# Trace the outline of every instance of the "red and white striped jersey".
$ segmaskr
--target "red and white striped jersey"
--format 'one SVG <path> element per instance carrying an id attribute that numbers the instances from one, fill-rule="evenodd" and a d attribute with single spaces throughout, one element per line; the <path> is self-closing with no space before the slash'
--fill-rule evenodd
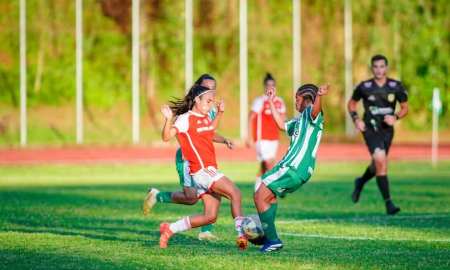
<path id="1" fill-rule="evenodd" d="M 207 166 L 212 166 L 217 169 L 214 145 L 213 144 L 214 128 L 208 116 L 196 113 L 192 111 L 188 111 L 188 112 L 179 116 L 178 117 L 172 127 L 176 129 L 180 145 L 184 158 L 190 162 L 190 174 L 194 174 L 200 170 L 209 167 Z"/>
<path id="2" fill-rule="evenodd" d="M 268 102 L 268 98 L 265 93 L 254 100 L 251 107 L 251 111 L 258 114 L 253 123 L 253 135 L 254 141 L 267 140 L 279 140 L 280 136 L 279 135 L 278 128 L 270 110 Z M 277 96 L 274 100 L 274 103 L 279 113 L 286 113 L 286 108 L 283 99 Z"/>

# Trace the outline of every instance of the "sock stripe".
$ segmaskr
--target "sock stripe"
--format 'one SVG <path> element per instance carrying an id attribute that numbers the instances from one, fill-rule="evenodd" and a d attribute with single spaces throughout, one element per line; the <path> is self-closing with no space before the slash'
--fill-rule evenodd
<path id="1" fill-rule="evenodd" d="M 188 230 L 191 229 L 190 222 L 189 221 L 189 217 L 185 217 L 184 220 L 184 222 Z"/>

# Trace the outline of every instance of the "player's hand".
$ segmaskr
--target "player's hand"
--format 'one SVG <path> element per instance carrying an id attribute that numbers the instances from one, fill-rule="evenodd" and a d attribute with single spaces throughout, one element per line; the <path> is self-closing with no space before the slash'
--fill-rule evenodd
<path id="1" fill-rule="evenodd" d="M 385 115 L 384 120 L 385 123 L 390 126 L 393 126 L 394 124 L 397 119 L 398 118 L 394 115 Z"/>
<path id="2" fill-rule="evenodd" d="M 222 100 L 218 100 L 217 105 L 218 112 L 224 112 L 225 110 L 225 102 Z"/>
<path id="3" fill-rule="evenodd" d="M 224 142 L 227 146 L 229 149 L 233 149 L 235 146 L 234 142 L 228 139 L 225 139 Z"/>
<path id="4" fill-rule="evenodd" d="M 326 85 L 320 88 L 319 87 L 318 94 L 320 96 L 327 94 L 329 89 L 329 83 L 326 84 Z"/>
<path id="5" fill-rule="evenodd" d="M 356 119 L 355 122 L 355 126 L 358 131 L 363 132 L 364 132 L 366 128 L 365 129 L 365 124 L 363 120 L 359 119 Z"/>
<path id="6" fill-rule="evenodd" d="M 247 138 L 246 142 L 246 146 L 247 148 L 251 148 L 253 144 L 251 139 L 249 138 L 251 137 Z"/>
<path id="7" fill-rule="evenodd" d="M 161 107 L 161 111 L 166 118 L 166 119 L 170 119 L 169 120 L 173 118 L 173 113 L 169 106 L 168 105 L 164 105 Z"/>
<path id="8" fill-rule="evenodd" d="M 276 89 L 275 87 L 271 87 L 266 93 L 267 97 L 268 95 L 269 101 L 272 101 L 273 102 L 276 95 Z"/>

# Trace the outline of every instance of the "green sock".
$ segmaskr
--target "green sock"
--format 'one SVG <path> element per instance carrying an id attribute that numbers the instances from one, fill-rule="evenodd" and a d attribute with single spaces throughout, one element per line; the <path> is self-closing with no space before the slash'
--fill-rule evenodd
<path id="1" fill-rule="evenodd" d="M 156 196 L 156 200 L 159 202 L 172 203 L 171 196 L 172 192 L 159 192 Z"/>
<path id="2" fill-rule="evenodd" d="M 276 229 L 275 224 L 275 216 L 274 207 L 276 212 L 276 204 L 264 212 L 260 213 L 259 214 L 259 215 L 263 229 L 266 239 L 273 242 L 278 241 L 279 238 L 278 238 Z"/>
<path id="3" fill-rule="evenodd" d="M 270 204 L 270 209 L 273 213 L 274 217 L 274 221 L 276 219 L 277 205 L 277 201 L 276 203 Z"/>
<path id="4" fill-rule="evenodd" d="M 209 224 L 211 225 L 205 225 L 201 227 L 201 232 L 205 232 L 207 231 L 211 232 L 213 227 L 213 224 Z"/>

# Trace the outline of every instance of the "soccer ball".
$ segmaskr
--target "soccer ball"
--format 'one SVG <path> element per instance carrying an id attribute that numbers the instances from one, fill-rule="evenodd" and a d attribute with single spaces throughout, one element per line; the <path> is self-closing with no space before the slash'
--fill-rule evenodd
<path id="1" fill-rule="evenodd" d="M 256 214 L 251 214 L 244 218 L 243 227 L 243 231 L 247 239 L 254 240 L 258 239 L 264 236 L 264 232 L 262 228 L 261 222 L 259 216 Z"/>

